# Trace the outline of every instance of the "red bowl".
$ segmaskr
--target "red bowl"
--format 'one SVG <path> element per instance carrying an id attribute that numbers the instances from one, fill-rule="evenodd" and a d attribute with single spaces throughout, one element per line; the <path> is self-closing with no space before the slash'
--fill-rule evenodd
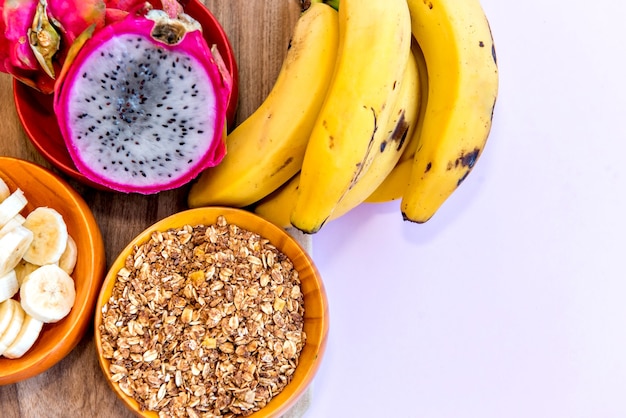
<path id="1" fill-rule="evenodd" d="M 36 149 L 52 164 L 62 172 L 82 183 L 98 189 L 105 189 L 105 187 L 91 181 L 78 171 L 70 156 L 59 128 L 53 108 L 53 95 L 46 95 L 14 79 L 13 83 L 14 91 L 14 99 L 18 115 L 27 135 Z M 204 37 L 209 45 L 216 45 L 233 80 L 232 92 L 227 111 L 228 127 L 234 123 L 238 100 L 238 70 L 233 49 L 223 28 L 212 13 L 198 0 L 183 1 L 185 12 L 200 22 L 203 28 Z"/>

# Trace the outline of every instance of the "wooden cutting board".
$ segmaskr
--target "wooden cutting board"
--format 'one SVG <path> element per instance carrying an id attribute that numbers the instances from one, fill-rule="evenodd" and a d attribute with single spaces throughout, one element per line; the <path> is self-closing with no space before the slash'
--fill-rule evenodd
<path id="1" fill-rule="evenodd" d="M 108 387 L 98 366 L 93 339 L 93 330 L 89 329 L 80 343 L 66 358 L 43 374 L 12 385 L 0 386 L 0 415 L 4 418 L 82 417 L 132 417 L 129 412 Z M 239 69 L 239 101 L 237 123 L 241 121 L 253 112 L 267 95 L 274 83 L 286 52 L 291 32 L 300 12 L 300 0 L 249 1 L 239 0 L 230 1 L 204 0 L 207 6 L 222 24 L 234 48 Z M 156 221 L 185 208 L 187 189 L 183 188 L 150 196 L 126 195 L 97 191 L 69 179 L 69 183 L 82 195 L 92 209 L 104 236 L 108 266 L 134 236 Z M 12 78 L 0 73 L 0 155 L 20 158 L 35 162 L 60 174 L 34 148 L 22 129 L 13 102 Z M 309 401 L 308 392 L 290 415 L 299 417 Z M 298 235 L 299 240 L 306 246 L 310 245 L 306 237 Z"/>

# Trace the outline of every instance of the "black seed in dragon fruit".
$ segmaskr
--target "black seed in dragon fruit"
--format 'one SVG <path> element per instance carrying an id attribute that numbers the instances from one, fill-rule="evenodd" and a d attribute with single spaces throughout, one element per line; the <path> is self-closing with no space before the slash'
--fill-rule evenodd
<path id="1" fill-rule="evenodd" d="M 91 181 L 120 192 L 150 194 L 179 187 L 191 181 L 206 168 L 219 164 L 226 151 L 224 142 L 227 105 L 231 91 L 231 78 L 204 39 L 198 22 L 184 14 L 174 18 L 159 10 L 151 10 L 145 15 L 130 14 L 124 19 L 106 26 L 84 44 L 57 84 L 54 107 L 60 129 L 71 157 L 79 171 Z"/>

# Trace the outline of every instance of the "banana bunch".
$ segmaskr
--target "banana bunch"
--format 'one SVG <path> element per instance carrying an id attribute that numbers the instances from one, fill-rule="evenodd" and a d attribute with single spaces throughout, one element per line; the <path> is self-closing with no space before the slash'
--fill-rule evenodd
<path id="1" fill-rule="evenodd" d="M 431 218 L 468 175 L 481 154 L 489 134 L 498 88 L 498 73 L 494 45 L 489 24 L 478 0 L 371 0 L 367 2 L 340 0 L 337 11 L 324 2 L 312 3 L 297 21 L 290 47 L 275 86 L 260 107 L 227 137 L 228 152 L 222 164 L 205 171 L 192 186 L 188 198 L 189 207 L 220 205 L 246 207 L 283 227 L 292 226 L 306 233 L 315 233 L 328 221 L 340 217 L 363 202 L 384 202 L 399 199 L 403 219 L 421 224 Z"/>

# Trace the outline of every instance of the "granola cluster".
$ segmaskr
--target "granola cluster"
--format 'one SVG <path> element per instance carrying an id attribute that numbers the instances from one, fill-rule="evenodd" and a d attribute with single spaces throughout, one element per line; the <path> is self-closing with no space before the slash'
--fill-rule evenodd
<path id="1" fill-rule="evenodd" d="M 306 337 L 303 327 L 304 306 L 298 273 L 290 260 L 263 237 L 227 222 L 223 216 L 215 224 L 191 226 L 153 233 L 149 241 L 135 248 L 120 271 L 110 299 L 103 307 L 103 321 L 100 328 L 104 357 L 110 360 L 110 374 L 123 392 L 138 401 L 142 409 L 158 411 L 160 417 L 223 417 L 246 416 L 262 408 L 288 384 L 297 365 Z"/>

